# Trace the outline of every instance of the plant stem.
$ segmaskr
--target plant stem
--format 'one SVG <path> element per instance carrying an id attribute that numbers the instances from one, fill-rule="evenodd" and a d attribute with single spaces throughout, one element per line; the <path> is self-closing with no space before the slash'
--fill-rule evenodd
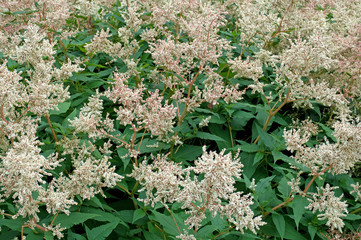
<path id="1" fill-rule="evenodd" d="M 278 108 L 273 111 L 272 111 L 275 106 L 273 106 L 273 107 L 269 113 L 269 114 L 265 123 L 263 127 L 264 132 L 267 129 L 268 125 L 273 117 L 288 103 L 290 102 L 289 98 L 290 92 L 291 89 L 289 87 L 286 97 L 282 103 Z M 258 136 L 253 143 L 256 144 L 260 138 L 260 135 L 258 135 Z M 267 100 L 267 102 L 270 109 L 270 105 Z"/>
<path id="2" fill-rule="evenodd" d="M 58 139 L 52 125 L 48 114 L 46 114 L 45 117 L 46 118 L 52 133 L 54 139 L 57 144 L 58 140 Z"/>
<path id="3" fill-rule="evenodd" d="M 333 165 L 330 165 L 330 166 L 326 168 L 319 173 L 315 174 L 311 180 L 308 184 L 303 191 L 304 194 L 306 194 L 306 193 L 311 186 L 312 184 L 316 179 L 318 177 L 330 169 L 331 169 Z M 293 197 L 288 199 L 282 203 L 272 208 L 273 211 L 277 210 L 277 209 L 287 205 L 289 203 L 295 198 Z M 264 217 L 270 214 L 270 212 L 268 211 L 264 213 L 263 216 Z"/>
<path id="4" fill-rule="evenodd" d="M 179 234 L 183 234 L 182 233 L 179 227 L 175 218 L 173 214 L 167 206 L 165 206 L 166 210 L 169 212 L 173 219 L 173 220 L 175 223 L 178 230 Z"/>

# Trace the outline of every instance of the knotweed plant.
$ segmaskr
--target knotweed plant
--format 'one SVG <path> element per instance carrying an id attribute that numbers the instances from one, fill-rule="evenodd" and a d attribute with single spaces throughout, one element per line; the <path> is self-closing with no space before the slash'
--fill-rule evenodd
<path id="1" fill-rule="evenodd" d="M 186 213 L 190 215 L 184 222 L 189 228 L 193 228 L 196 234 L 202 222 L 206 217 L 205 212 L 208 210 L 214 218 L 218 213 L 222 217 L 226 217 L 231 224 L 235 225 L 235 228 L 243 233 L 245 229 L 249 229 L 255 233 L 258 228 L 266 223 L 262 221 L 261 216 L 254 217 L 254 213 L 250 207 L 253 203 L 251 194 L 242 195 L 242 192 L 237 192 L 233 185 L 235 184 L 235 178 L 240 178 L 243 165 L 239 163 L 238 154 L 233 158 L 231 153 L 225 154 L 225 149 L 219 153 L 213 152 L 206 152 L 206 147 L 203 147 L 203 153 L 201 157 L 195 161 L 195 166 L 184 169 L 176 163 L 167 161 L 167 156 L 158 156 L 153 158 L 153 163 L 148 165 L 145 160 L 139 167 L 134 166 L 134 170 L 130 176 L 139 181 L 145 187 L 138 191 L 146 191 L 147 199 L 139 199 L 147 205 L 150 204 L 154 206 L 158 201 L 168 209 L 168 204 L 176 202 L 182 203 L 182 209 L 187 209 Z M 179 234 L 183 234 L 180 230 Z"/>
<path id="2" fill-rule="evenodd" d="M 360 181 L 356 176 L 361 164 L 361 134 L 360 111 L 361 1 L 293 0 L 246 1 L 224 0 L 90 0 L 25 0 L 0 0 L 0 215 L 0 238 L 43 239 L 65 238 L 70 239 L 218 239 L 260 238 L 265 239 L 300 239 L 345 238 L 359 236 L 361 204 Z"/>

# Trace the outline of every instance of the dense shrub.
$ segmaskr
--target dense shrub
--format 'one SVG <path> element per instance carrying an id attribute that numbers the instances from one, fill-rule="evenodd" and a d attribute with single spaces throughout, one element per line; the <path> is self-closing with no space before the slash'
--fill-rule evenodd
<path id="1" fill-rule="evenodd" d="M 50 239 L 57 238 L 78 239 L 202 239 L 355 239 L 359 236 L 361 200 L 360 179 L 361 141 L 360 103 L 361 85 L 361 1 L 294 0 L 246 1 L 224 0 L 144 0 L 140 1 L 80 0 L 32 1 L 0 0 L 0 189 L 0 239 Z"/>

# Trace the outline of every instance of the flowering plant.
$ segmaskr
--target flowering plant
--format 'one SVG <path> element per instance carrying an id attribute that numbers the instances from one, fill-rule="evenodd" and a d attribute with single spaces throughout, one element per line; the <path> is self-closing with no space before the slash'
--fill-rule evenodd
<path id="1" fill-rule="evenodd" d="M 361 1 L 339 1 L 315 0 L 290 1 L 180 0 L 169 1 L 129 0 L 76 0 L 38 1 L 0 0 L 0 238 L 37 239 L 67 238 L 72 239 L 260 239 L 316 239 L 359 235 L 361 203 L 360 175 L 361 137 L 360 108 L 361 80 L 360 69 Z"/>

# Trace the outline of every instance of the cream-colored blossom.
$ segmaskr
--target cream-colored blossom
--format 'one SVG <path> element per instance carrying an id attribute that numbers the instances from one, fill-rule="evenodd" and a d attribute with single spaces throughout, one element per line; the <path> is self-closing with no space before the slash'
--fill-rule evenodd
<path id="1" fill-rule="evenodd" d="M 189 228 L 193 228 L 197 229 L 201 226 L 201 222 L 205 217 L 205 210 L 208 209 L 214 216 L 218 214 L 225 217 L 241 231 L 248 228 L 254 232 L 261 226 L 265 224 L 262 220 L 260 216 L 256 217 L 250 207 L 253 203 L 251 195 L 241 195 L 241 192 L 236 192 L 235 183 L 235 178 L 240 178 L 243 165 L 239 162 L 238 153 L 233 157 L 231 153 L 225 154 L 225 149 L 219 153 L 213 152 L 207 152 L 204 146 L 202 156 L 195 161 L 195 166 L 183 169 L 179 164 L 167 161 L 166 156 L 157 156 L 150 165 L 145 162 L 145 161 L 134 167 L 133 173 L 128 175 L 138 180 L 144 187 L 138 191 L 146 191 L 146 199 L 138 199 L 148 204 L 154 204 L 160 201 L 165 207 L 167 203 L 179 202 L 183 204 L 182 208 L 186 209 L 186 213 L 190 215 L 185 221 Z M 198 178 L 199 174 L 204 177 Z"/>
<path id="2" fill-rule="evenodd" d="M 335 197 L 333 190 L 339 187 L 332 187 L 328 184 L 326 184 L 326 187 L 320 187 L 322 188 L 317 187 L 317 193 L 311 193 L 313 199 L 308 199 L 311 203 L 305 208 L 312 210 L 313 214 L 314 213 L 319 210 L 318 219 L 321 220 L 327 219 L 326 225 L 330 227 L 332 230 L 336 229 L 342 232 L 342 227 L 343 229 L 344 223 L 341 218 L 347 216 L 348 213 L 346 201 L 341 201 L 343 194 L 339 197 Z"/>
<path id="3" fill-rule="evenodd" d="M 356 193 L 356 199 L 355 199 L 356 201 L 361 199 L 361 188 L 359 183 L 358 182 L 355 184 L 351 184 L 351 187 L 353 187 L 353 191 L 349 192 L 352 193 Z"/>
<path id="4" fill-rule="evenodd" d="M 297 162 L 310 169 L 312 174 L 317 174 L 328 169 L 334 174 L 338 174 L 347 173 L 356 163 L 361 161 L 360 143 L 361 129 L 361 123 L 344 120 L 338 120 L 333 125 L 334 130 L 333 135 L 335 139 L 333 143 L 326 139 L 321 143 L 313 147 L 309 147 L 305 144 L 309 141 L 312 134 L 304 128 L 302 129 L 293 129 L 284 131 L 284 136 L 287 145 L 287 149 L 296 154 L 293 157 Z"/>
<path id="5" fill-rule="evenodd" d="M 119 73 L 114 73 L 115 82 L 112 89 L 105 92 L 104 95 L 114 102 L 121 105 L 113 110 L 117 113 L 117 120 L 120 120 L 121 125 L 129 125 L 133 124 L 139 128 L 143 127 L 149 130 L 152 135 L 157 136 L 161 139 L 167 139 L 167 135 L 172 132 L 176 110 L 174 106 L 166 104 L 163 104 L 163 98 L 158 91 L 153 92 L 149 92 L 149 96 L 145 99 L 143 99 L 145 88 L 141 84 L 136 88 L 133 89 L 127 86 L 127 76 Z"/>

